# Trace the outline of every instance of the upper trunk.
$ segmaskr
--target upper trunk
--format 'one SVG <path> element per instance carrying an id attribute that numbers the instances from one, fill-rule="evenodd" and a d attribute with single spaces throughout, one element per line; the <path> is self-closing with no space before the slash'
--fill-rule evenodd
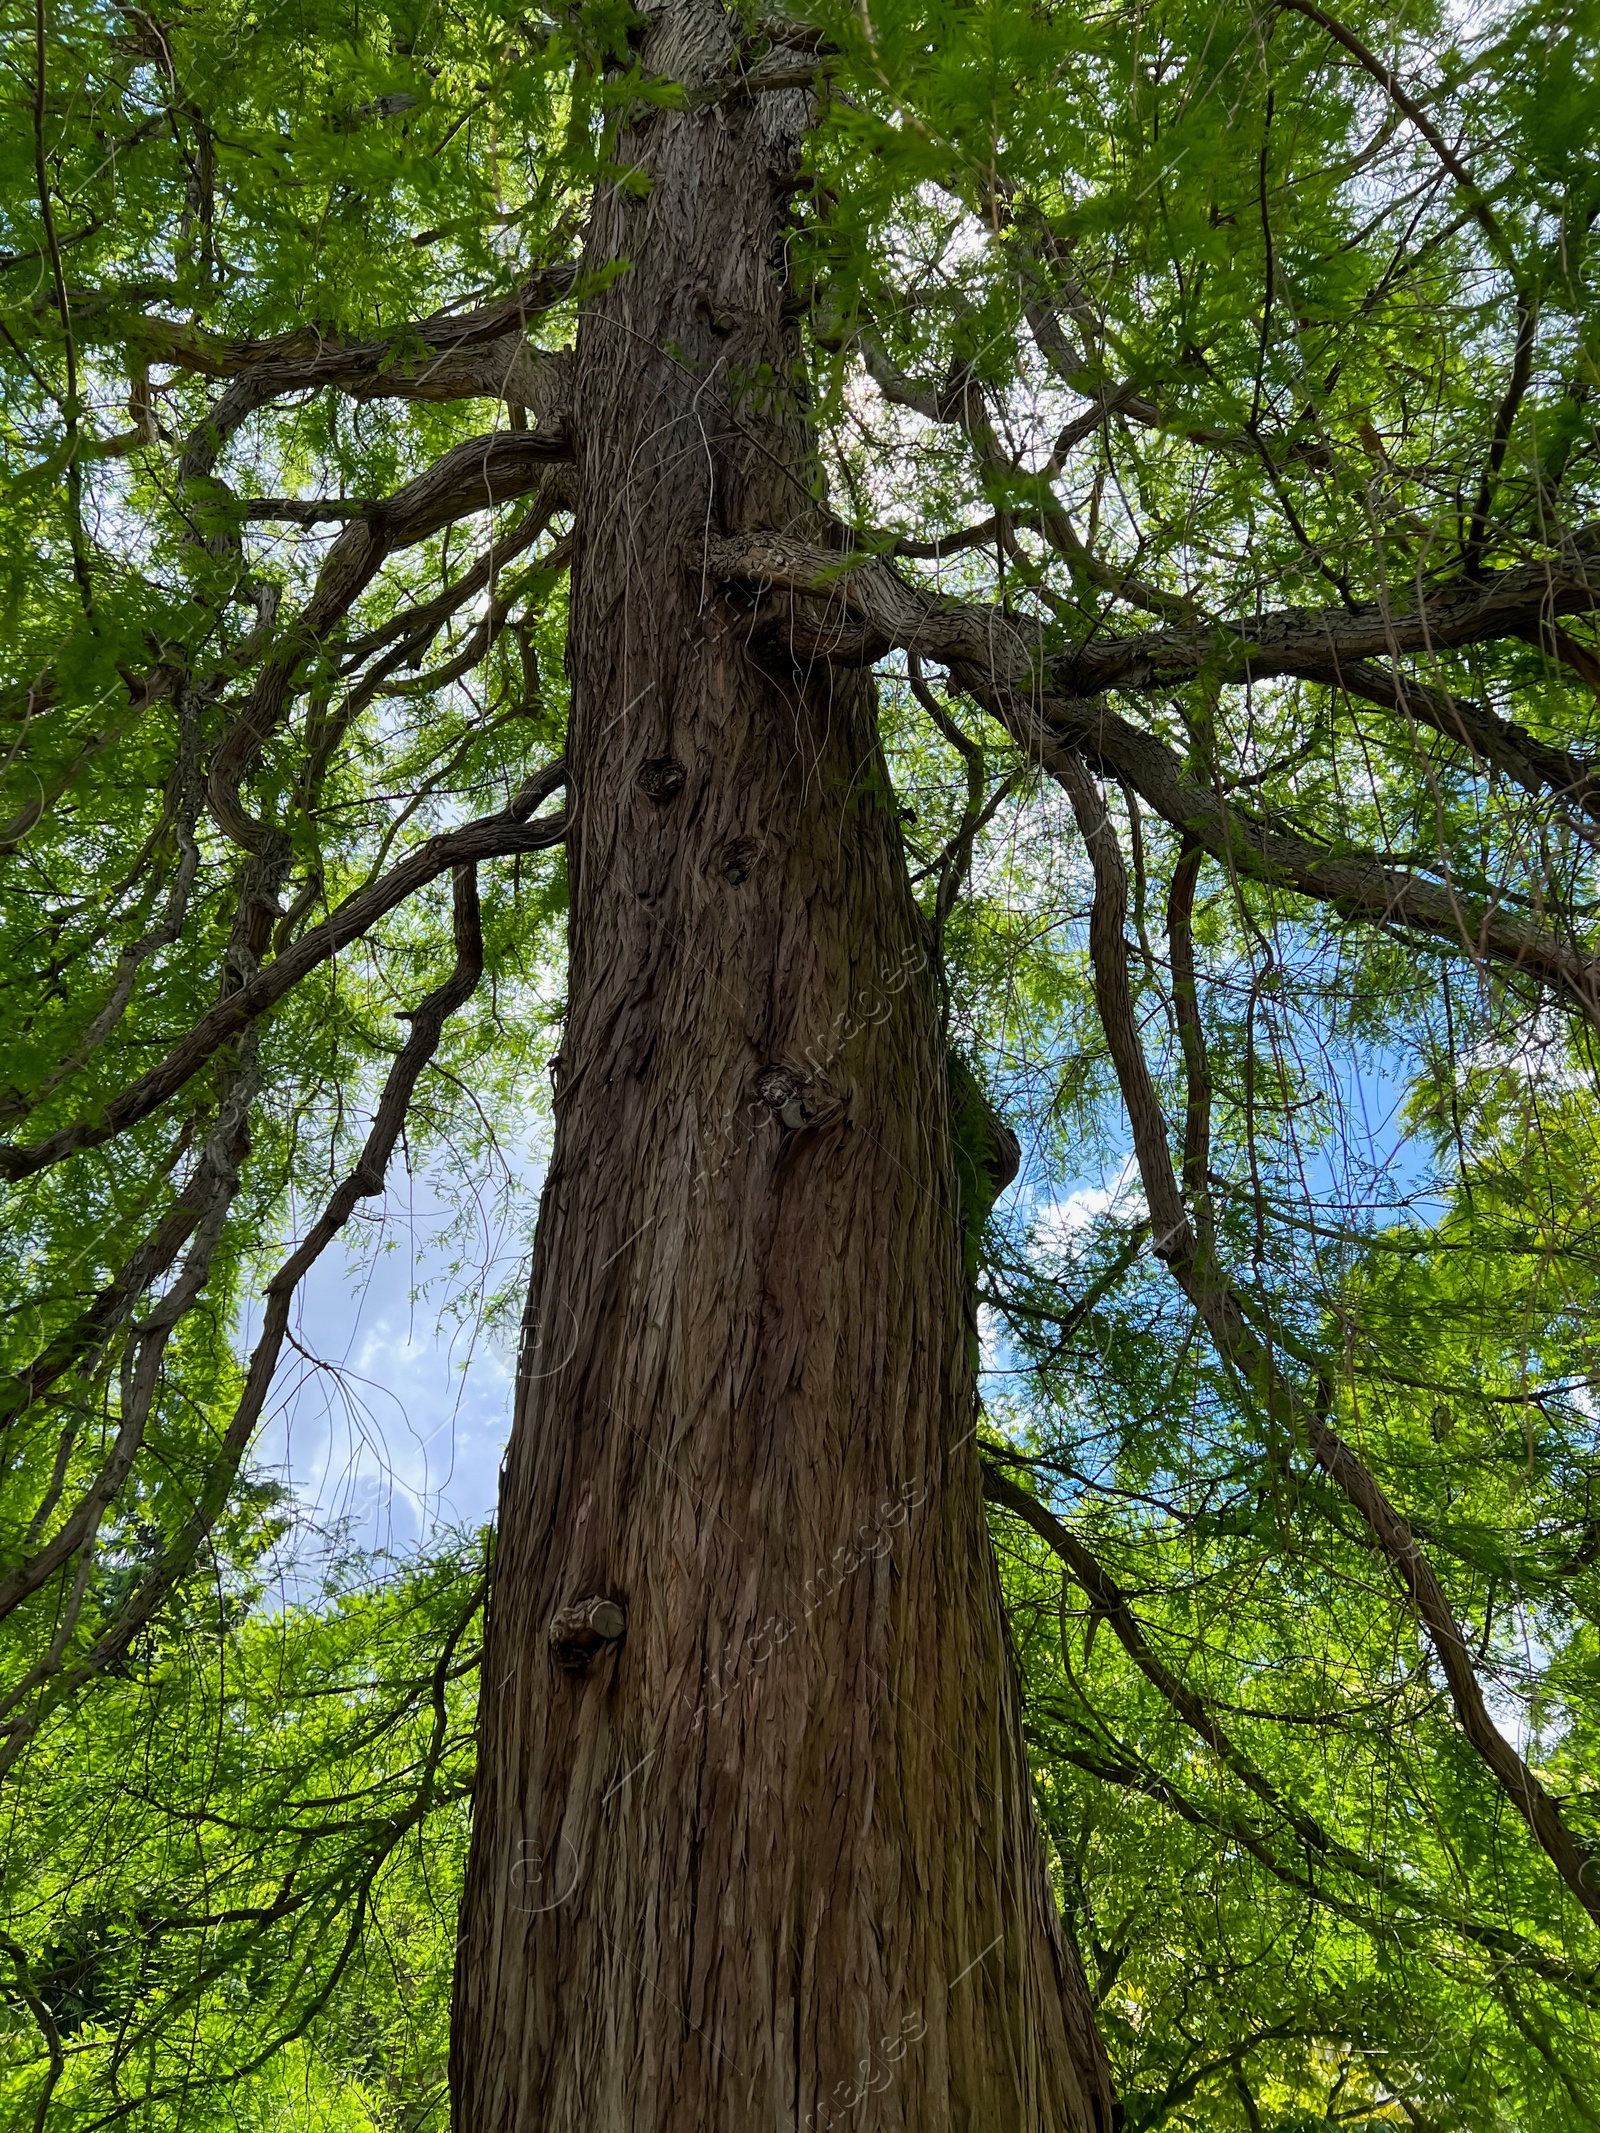
<path id="1" fill-rule="evenodd" d="M 775 652 L 701 570 L 706 539 L 767 524 L 817 533 L 814 471 L 785 299 L 783 214 L 807 107 L 789 92 L 646 115 L 625 134 L 617 158 L 647 179 L 596 196 L 586 260 L 627 266 L 582 315 L 573 428 L 581 490 L 571 594 L 571 989 L 514 1429 L 503 1481 L 451 2060 L 458 2133 L 601 2133 L 835 2125 L 1108 2131 L 1111 2092 L 1079 1967 L 1061 1933 L 1040 1857 L 979 1482 L 959 1218 L 935 995 L 866 681 Z M 727 68 L 732 40 L 720 8 L 698 0 L 654 21 L 645 70 L 695 82 Z"/>

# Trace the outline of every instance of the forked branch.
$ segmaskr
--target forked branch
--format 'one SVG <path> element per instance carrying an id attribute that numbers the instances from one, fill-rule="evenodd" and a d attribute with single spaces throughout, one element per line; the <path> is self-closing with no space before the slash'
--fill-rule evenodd
<path id="1" fill-rule="evenodd" d="M 561 842 L 567 833 L 565 813 L 532 821 L 533 810 L 565 783 L 565 764 L 559 761 L 529 781 L 503 811 L 428 839 L 377 881 L 346 899 L 318 926 L 301 935 L 248 982 L 217 1003 L 157 1065 L 106 1102 L 96 1115 L 73 1122 L 35 1145 L 0 1147 L 0 1178 L 14 1180 L 30 1176 L 82 1150 L 103 1144 L 147 1117 L 170 1099 L 219 1048 L 274 1007 L 297 983 L 416 892 L 445 872 L 492 858 L 548 849 Z"/>

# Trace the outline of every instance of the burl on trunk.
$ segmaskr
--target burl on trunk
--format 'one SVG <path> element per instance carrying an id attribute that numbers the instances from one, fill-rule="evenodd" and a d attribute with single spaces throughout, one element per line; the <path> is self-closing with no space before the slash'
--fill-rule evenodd
<path id="1" fill-rule="evenodd" d="M 616 152 L 642 179 L 598 191 L 587 236 L 587 265 L 627 264 L 581 316 L 574 432 L 581 495 L 571 591 L 570 998 L 513 1434 L 503 1479 L 482 1701 L 480 1761 L 453 2017 L 452 2082 L 457 2133 L 734 2133 L 800 2127 L 1109 2131 L 1112 2094 L 1080 1970 L 1058 1924 L 1035 1829 L 994 1567 L 981 1509 L 959 1215 L 934 989 L 865 677 L 809 665 L 703 573 L 706 539 L 772 525 L 818 535 L 816 480 L 785 283 L 785 214 L 809 103 L 792 90 L 637 118 Z M 734 34 L 718 6 L 678 1 L 645 36 L 646 73 L 705 83 L 729 70 Z"/>

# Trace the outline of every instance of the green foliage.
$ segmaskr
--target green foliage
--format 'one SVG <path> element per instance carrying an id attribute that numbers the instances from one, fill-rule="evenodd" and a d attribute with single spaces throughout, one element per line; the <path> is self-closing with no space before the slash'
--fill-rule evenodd
<path id="1" fill-rule="evenodd" d="M 265 1549 L 282 1524 L 258 1515 L 175 1606 L 132 1663 L 98 1689 L 91 1712 L 40 1731 L 8 1823 L 3 1875 L 17 1985 L 37 2002 L 35 2020 L 14 2000 L 0 2056 L 0 2113 L 23 2124 L 40 2087 L 38 2028 L 50 2024 L 61 2052 L 52 2123 L 273 2127 L 287 2114 L 320 2133 L 434 2124 L 443 2094 L 453 1915 L 448 1900 L 462 1873 L 482 1582 L 468 1542 L 402 1566 L 346 1558 L 295 1600 L 268 1586 Z"/>

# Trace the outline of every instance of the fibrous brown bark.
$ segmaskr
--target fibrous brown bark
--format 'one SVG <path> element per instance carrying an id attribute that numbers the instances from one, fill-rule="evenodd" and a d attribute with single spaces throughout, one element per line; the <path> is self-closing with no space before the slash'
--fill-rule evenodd
<path id="1" fill-rule="evenodd" d="M 570 619 L 570 999 L 491 1599 L 474 1829 L 453 2010 L 452 2081 L 458 2133 L 782 2127 L 1110 2130 L 1112 2096 L 1081 1973 L 1056 1916 L 1034 1824 L 994 1567 L 983 1522 L 957 1192 L 934 986 L 864 678 L 776 652 L 702 564 L 707 539 L 777 523 L 813 536 L 820 521 L 785 296 L 783 211 L 808 104 L 797 89 L 648 113 L 625 132 L 617 156 L 647 179 L 596 196 L 586 264 L 630 263 L 581 318 L 571 425 L 580 491 Z M 733 36 L 718 6 L 680 1 L 646 36 L 645 72 L 706 85 L 729 68 Z"/>

